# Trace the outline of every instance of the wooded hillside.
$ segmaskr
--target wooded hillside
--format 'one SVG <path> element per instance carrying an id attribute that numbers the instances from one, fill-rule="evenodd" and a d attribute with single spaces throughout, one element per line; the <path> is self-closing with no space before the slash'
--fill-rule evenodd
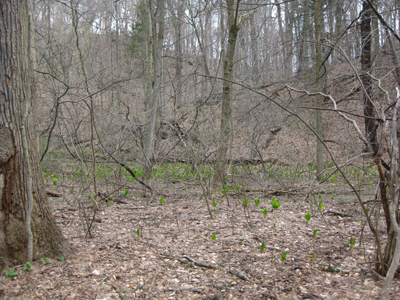
<path id="1" fill-rule="evenodd" d="M 6 273 L 15 265 L 21 270 L 12 281 L 1 278 L 0 293 L 7 299 L 38 298 L 83 299 L 368 299 L 393 299 L 400 297 L 399 280 L 394 278 L 400 258 L 399 197 L 399 150 L 397 117 L 400 77 L 400 2 L 396 0 L 379 1 L 277 0 L 117 0 L 34 0 L 33 8 L 36 60 L 33 64 L 37 100 L 32 107 L 32 134 L 39 137 L 39 156 L 46 187 L 58 226 L 76 251 L 69 257 L 45 258 L 22 276 L 25 257 L 2 260 Z M 38 281 L 47 287 L 34 291 Z M 70 280 L 67 288 L 61 285 L 63 278 Z M 45 259 L 53 260 L 50 268 Z"/>

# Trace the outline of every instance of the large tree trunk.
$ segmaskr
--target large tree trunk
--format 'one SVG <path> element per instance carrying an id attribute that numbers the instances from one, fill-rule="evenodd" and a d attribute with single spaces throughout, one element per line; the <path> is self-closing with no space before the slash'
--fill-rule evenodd
<path id="1" fill-rule="evenodd" d="M 37 147 L 37 137 L 34 131 L 34 121 L 32 117 L 32 108 L 35 104 L 35 85 L 33 73 L 34 53 L 33 39 L 32 2 L 27 0 L 8 0 L 0 2 L 0 65 L 0 194 L 0 269 L 6 265 L 26 262 L 28 237 L 25 222 L 27 217 L 29 185 L 32 187 L 33 202 L 31 220 L 31 229 L 33 236 L 33 259 L 48 256 L 62 255 L 70 250 L 70 246 L 59 230 L 48 206 L 47 197 L 44 187 L 44 182 L 39 163 Z M 29 165 L 25 162 L 23 145 L 25 139 L 27 146 Z M 31 186 L 28 182 L 29 176 L 32 180 Z M 27 169 L 31 171 L 30 177 Z"/>

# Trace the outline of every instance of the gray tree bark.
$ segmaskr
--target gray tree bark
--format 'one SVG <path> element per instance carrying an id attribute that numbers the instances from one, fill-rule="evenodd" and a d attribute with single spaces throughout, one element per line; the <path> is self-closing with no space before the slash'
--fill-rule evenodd
<path id="1" fill-rule="evenodd" d="M 182 40 L 182 22 L 183 14 L 184 0 L 175 0 L 176 10 L 176 17 L 173 23 L 175 32 L 175 77 L 176 81 L 175 85 L 175 109 L 179 112 L 183 109 L 182 92 L 182 43 L 181 38 Z"/>
<path id="2" fill-rule="evenodd" d="M 309 60 L 310 55 L 309 51 L 310 45 L 307 41 L 309 38 L 310 30 L 310 21 L 309 4 L 309 0 L 302 0 L 301 3 L 303 7 L 303 13 L 302 11 L 303 19 L 303 23 L 299 24 L 299 28 L 297 29 L 299 33 L 298 49 L 297 57 L 298 63 L 298 68 L 297 73 L 300 74 L 308 70 L 309 68 L 310 58 Z"/>
<path id="3" fill-rule="evenodd" d="M 223 79 L 224 77 L 223 86 L 222 106 L 220 132 L 220 146 L 217 152 L 217 156 L 213 186 L 214 191 L 223 186 L 225 178 L 225 170 L 228 148 L 232 130 L 231 128 L 232 124 L 231 89 L 233 78 L 233 73 L 234 57 L 238 32 L 243 24 L 251 15 L 251 13 L 244 16 L 243 15 L 239 21 L 239 14 L 240 0 L 236 0 L 236 6 L 234 0 L 226 0 L 228 19 L 227 23 L 228 25 L 228 41 L 226 54 L 223 67 Z"/>
<path id="4" fill-rule="evenodd" d="M 61 233 L 48 206 L 43 177 L 41 171 L 37 146 L 37 134 L 31 129 L 35 128 L 32 112 L 32 108 L 36 103 L 36 95 L 33 68 L 34 60 L 33 29 L 32 20 L 32 1 L 20 0 L 1 1 L 0 8 L 0 137 L 1 142 L 0 151 L 0 268 L 10 264 L 23 263 L 28 260 L 27 247 L 28 235 L 25 229 L 29 202 L 29 188 L 27 163 L 23 148 L 24 142 L 26 147 L 32 181 L 31 201 L 32 217 L 30 224 L 32 235 L 32 254 L 34 260 L 44 256 L 50 256 L 63 255 L 70 251 L 70 246 Z"/>
<path id="5" fill-rule="evenodd" d="M 316 0 L 314 3 L 314 20 L 315 24 L 316 54 L 316 84 L 318 92 L 322 92 L 323 86 L 323 78 L 324 74 L 322 57 L 322 48 L 321 41 L 323 21 L 322 0 Z M 322 177 L 323 165 L 323 145 L 321 140 L 323 139 L 322 118 L 322 101 L 323 99 L 321 95 L 317 95 L 315 101 L 315 105 L 316 109 L 315 112 L 315 130 L 319 137 L 316 137 L 316 154 L 317 162 L 316 175 L 317 181 L 321 181 Z"/>
<path id="6" fill-rule="evenodd" d="M 292 60 L 293 56 L 293 45 L 292 47 L 293 39 L 293 29 L 294 17 L 294 13 L 291 2 L 285 2 L 285 38 L 286 36 L 285 45 L 286 52 L 285 61 L 285 74 L 286 78 L 292 76 L 293 72 L 293 64 Z"/>
<path id="7" fill-rule="evenodd" d="M 252 88 L 255 89 L 258 84 L 259 70 L 259 65 L 258 54 L 259 56 L 257 38 L 256 25 L 254 21 L 254 15 L 252 15 L 250 19 L 250 24 L 251 30 L 250 28 L 251 50 L 251 73 L 252 71 L 251 82 Z M 253 98 L 250 98 L 249 105 L 249 110 L 250 118 L 249 122 L 250 132 L 250 142 L 251 158 L 254 159 L 256 158 L 258 154 L 257 135 L 256 131 L 257 123 L 254 110 L 254 103 Z"/>
<path id="8" fill-rule="evenodd" d="M 225 175 L 225 170 L 227 154 L 231 132 L 231 121 L 232 117 L 231 98 L 231 88 L 233 77 L 233 62 L 236 45 L 236 42 L 239 29 L 237 25 L 238 18 L 239 4 L 240 0 L 237 0 L 236 7 L 234 5 L 234 0 L 226 0 L 228 18 L 228 41 L 226 54 L 223 67 L 223 75 L 224 79 L 223 84 L 222 109 L 221 115 L 220 136 L 220 146 L 217 152 L 217 158 L 215 168 L 215 175 L 213 185 L 213 190 L 220 188 L 224 185 Z"/>
<path id="9" fill-rule="evenodd" d="M 165 0 L 157 0 L 156 3 L 155 14 L 153 14 L 153 1 L 148 1 L 147 12 L 146 37 L 147 45 L 147 67 L 146 102 L 146 113 L 147 127 L 144 148 L 145 158 L 148 165 L 154 157 L 155 134 L 156 130 L 157 114 L 159 107 L 160 94 L 162 85 L 162 53 L 164 37 L 164 22 Z"/>

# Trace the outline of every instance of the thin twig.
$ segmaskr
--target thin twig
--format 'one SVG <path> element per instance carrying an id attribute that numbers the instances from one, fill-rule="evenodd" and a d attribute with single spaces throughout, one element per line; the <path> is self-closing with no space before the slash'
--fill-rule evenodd
<path id="1" fill-rule="evenodd" d="M 197 266 L 216 270 L 220 270 L 235 276 L 245 281 L 251 280 L 247 276 L 234 269 L 228 269 L 224 267 L 218 265 L 210 264 L 203 262 L 197 261 L 190 257 L 186 255 L 181 257 L 168 255 L 160 254 L 162 257 L 166 257 L 171 259 L 175 259 L 181 262 L 186 264 L 191 263 Z"/>
<path id="2" fill-rule="evenodd" d="M 126 300 L 126 299 L 123 295 L 122 293 L 125 291 L 122 291 L 118 290 L 118 288 L 116 286 L 112 285 L 112 286 L 118 294 L 121 300 Z"/>

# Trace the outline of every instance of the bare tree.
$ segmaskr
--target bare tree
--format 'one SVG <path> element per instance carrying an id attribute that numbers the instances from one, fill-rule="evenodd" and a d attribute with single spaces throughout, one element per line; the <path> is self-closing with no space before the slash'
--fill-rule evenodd
<path id="1" fill-rule="evenodd" d="M 233 0 L 226 0 L 228 18 L 227 22 L 228 34 L 228 41 L 225 59 L 224 58 L 223 70 L 224 74 L 222 104 L 220 134 L 220 146 L 217 153 L 217 159 L 215 167 L 214 189 L 223 186 L 225 175 L 225 169 L 228 149 L 232 131 L 232 126 L 231 87 L 233 79 L 233 73 L 234 57 L 238 32 L 246 20 L 250 17 L 252 13 L 249 13 L 245 15 L 239 16 L 240 8 L 240 0 L 235 1 Z"/>
<path id="2" fill-rule="evenodd" d="M 147 15 L 146 17 L 147 55 L 147 75 L 148 77 L 146 85 L 146 102 L 147 106 L 146 110 L 147 128 L 144 148 L 147 164 L 153 159 L 154 153 L 154 145 L 156 129 L 157 111 L 162 108 L 159 105 L 160 96 L 162 85 L 162 56 L 164 37 L 165 0 L 159 0 L 155 1 L 148 1 L 146 11 Z"/>
<path id="3" fill-rule="evenodd" d="M 372 62 L 371 57 L 371 28 L 372 10 L 367 1 L 363 1 L 363 11 L 361 19 L 361 41 L 362 45 L 361 64 L 361 68 L 363 72 L 362 77 L 362 81 L 364 88 L 363 99 L 364 105 L 365 125 L 365 130 L 368 142 L 367 149 L 373 152 L 375 156 L 378 152 L 378 146 L 376 134 L 377 129 L 378 125 L 377 121 L 372 118 L 375 116 L 374 110 L 373 97 L 373 88 L 371 76 L 367 73 L 371 71 L 371 66 Z"/>
<path id="4" fill-rule="evenodd" d="M 323 63 L 323 59 L 322 54 L 323 54 L 321 42 L 322 36 L 323 21 L 322 0 L 316 0 L 314 3 L 314 20 L 315 24 L 316 56 L 316 61 L 315 65 L 316 71 L 316 86 L 319 92 L 322 92 L 323 78 L 325 72 Z M 324 162 L 323 161 L 323 148 L 322 141 L 323 137 L 322 126 L 322 96 L 318 95 L 320 96 L 316 96 L 315 105 L 316 108 L 315 113 L 315 123 L 316 133 L 320 136 L 316 138 L 316 155 L 317 161 L 316 176 L 318 181 L 322 180 L 322 174 Z"/>
<path id="5" fill-rule="evenodd" d="M 182 94 L 182 28 L 184 4 L 182 0 L 175 1 L 176 9 L 176 15 L 173 22 L 175 33 L 175 80 L 176 80 L 175 87 L 175 107 L 177 111 L 181 111 L 183 107 Z"/>

